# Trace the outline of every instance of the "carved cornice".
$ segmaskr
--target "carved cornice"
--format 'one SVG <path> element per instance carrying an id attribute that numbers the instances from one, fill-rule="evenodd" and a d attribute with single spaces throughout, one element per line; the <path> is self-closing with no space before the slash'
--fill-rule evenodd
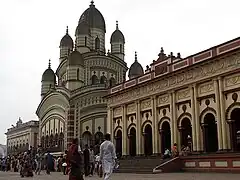
<path id="1" fill-rule="evenodd" d="M 240 56 L 237 54 L 226 58 L 216 59 L 211 63 L 203 64 L 200 66 L 194 68 L 187 68 L 185 72 L 171 74 L 161 78 L 154 82 L 150 82 L 140 87 L 135 87 L 129 90 L 124 93 L 120 93 L 112 96 L 109 102 L 111 106 L 115 106 L 122 103 L 127 103 L 134 100 L 139 99 L 157 94 L 161 94 L 166 93 L 174 89 L 180 88 L 196 82 L 215 77 L 223 74 L 229 72 L 233 71 L 240 68 Z"/>

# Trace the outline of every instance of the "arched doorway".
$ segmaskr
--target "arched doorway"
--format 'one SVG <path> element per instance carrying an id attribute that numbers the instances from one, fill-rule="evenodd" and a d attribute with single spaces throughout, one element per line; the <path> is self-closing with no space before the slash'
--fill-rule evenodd
<path id="1" fill-rule="evenodd" d="M 229 120 L 229 125 L 231 141 L 232 150 L 236 151 L 240 151 L 240 108 L 235 108 L 231 113 L 231 120 Z"/>
<path id="2" fill-rule="evenodd" d="M 120 130 L 118 130 L 115 138 L 116 142 L 116 153 L 117 157 L 121 157 L 122 155 L 122 131 Z"/>
<path id="3" fill-rule="evenodd" d="M 165 121 L 166 122 L 163 122 L 161 130 L 161 152 L 164 153 L 165 151 L 165 149 L 167 149 L 171 150 L 171 131 L 169 122 Z"/>
<path id="4" fill-rule="evenodd" d="M 146 156 L 148 155 L 152 155 L 153 151 L 152 144 L 152 128 L 148 123 L 145 127 L 144 132 L 144 152 Z"/>
<path id="5" fill-rule="evenodd" d="M 207 113 L 204 118 L 203 131 L 204 148 L 205 152 L 216 152 L 218 150 L 218 146 L 217 129 L 217 124 L 216 124 L 214 115 L 211 113 Z"/>
<path id="6" fill-rule="evenodd" d="M 92 143 L 92 135 L 89 131 L 85 131 L 82 136 L 82 148 L 86 146 L 84 145 L 86 145 L 90 146 Z"/>
<path id="7" fill-rule="evenodd" d="M 181 122 L 181 126 L 179 130 L 180 130 L 181 142 L 181 146 L 190 146 L 189 148 L 191 148 L 191 140 L 190 138 L 192 138 L 192 131 L 191 122 L 189 118 L 184 118 Z"/>
<path id="8" fill-rule="evenodd" d="M 130 156 L 136 156 L 136 130 L 133 126 L 130 130 L 129 137 L 129 152 Z"/>

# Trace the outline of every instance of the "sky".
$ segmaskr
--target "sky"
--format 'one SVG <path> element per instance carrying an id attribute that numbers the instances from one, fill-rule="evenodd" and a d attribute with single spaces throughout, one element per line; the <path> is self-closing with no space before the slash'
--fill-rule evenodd
<path id="1" fill-rule="evenodd" d="M 6 144 L 6 138 L 4 134 L 11 125 L 16 123 L 19 117 L 25 122 L 38 119 L 35 113 L 40 100 L 41 80 L 42 73 L 48 66 L 48 60 L 51 59 L 52 67 L 55 71 L 59 63 L 59 44 L 66 31 L 66 26 L 69 26 L 69 33 L 74 39 L 74 34 L 79 18 L 83 12 L 90 5 L 90 0 L 0 0 L 0 60 L 1 64 L 0 77 L 0 92 L 1 96 L 0 107 L 0 132 L 3 134 L 0 137 L 0 144 Z M 240 26 L 239 21 L 240 13 L 239 8 L 240 4 L 240 0 L 146 0 L 95 0 L 95 4 L 104 16 L 106 24 L 106 49 L 110 49 L 110 37 L 116 26 L 116 20 L 119 20 L 119 29 L 123 32 L 126 41 L 125 48 L 125 60 L 129 67 L 134 61 L 134 52 L 137 51 L 138 55 L 138 60 L 144 68 L 154 60 L 156 60 L 162 46 L 168 55 L 171 51 L 176 55 L 179 51 L 183 57 L 185 57 L 232 39 L 238 37 L 240 33 Z"/>

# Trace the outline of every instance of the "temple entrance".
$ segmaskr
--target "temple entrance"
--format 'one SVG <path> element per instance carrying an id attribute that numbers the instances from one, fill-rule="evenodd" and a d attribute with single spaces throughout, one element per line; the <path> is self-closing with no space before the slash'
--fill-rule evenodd
<path id="1" fill-rule="evenodd" d="M 218 146 L 217 129 L 217 124 L 216 124 L 214 115 L 210 113 L 209 113 L 205 115 L 204 119 L 203 132 L 204 148 L 205 152 L 216 152 L 218 150 Z"/>
<path id="2" fill-rule="evenodd" d="M 191 149 L 191 143 L 192 135 L 192 131 L 191 122 L 189 118 L 184 118 L 181 123 L 180 133 L 181 139 L 181 146 L 190 146 L 189 148 Z"/>
<path id="3" fill-rule="evenodd" d="M 161 149 L 162 155 L 165 151 L 165 149 L 167 149 L 171 150 L 171 132 L 170 125 L 166 120 L 164 123 L 163 121 L 161 132 L 160 131 L 161 135 Z"/>
<path id="4" fill-rule="evenodd" d="M 119 130 L 117 132 L 116 138 L 115 136 L 116 142 L 116 153 L 117 157 L 121 157 L 122 155 L 122 132 L 123 131 Z"/>
<path id="5" fill-rule="evenodd" d="M 149 124 L 145 126 L 144 133 L 144 152 L 146 156 L 151 155 L 153 154 L 152 139 L 152 128 Z"/>
<path id="6" fill-rule="evenodd" d="M 238 108 L 234 109 L 231 113 L 231 120 L 229 122 L 230 135 L 231 139 L 231 144 L 232 150 L 236 151 L 240 151 L 240 108 Z"/>
<path id="7" fill-rule="evenodd" d="M 133 126 L 130 130 L 129 139 L 129 152 L 130 156 L 136 156 L 136 130 Z"/>

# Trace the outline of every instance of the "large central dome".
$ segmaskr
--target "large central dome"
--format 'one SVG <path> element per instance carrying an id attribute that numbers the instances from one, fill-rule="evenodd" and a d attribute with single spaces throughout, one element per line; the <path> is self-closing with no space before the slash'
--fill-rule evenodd
<path id="1" fill-rule="evenodd" d="M 95 7 L 94 2 L 92 1 L 89 8 L 85 10 L 83 14 L 81 16 L 79 20 L 79 24 L 83 22 L 87 23 L 88 24 L 90 28 L 98 28 L 104 31 L 105 33 L 106 31 L 105 21 L 103 16 L 100 11 L 96 8 Z"/>

